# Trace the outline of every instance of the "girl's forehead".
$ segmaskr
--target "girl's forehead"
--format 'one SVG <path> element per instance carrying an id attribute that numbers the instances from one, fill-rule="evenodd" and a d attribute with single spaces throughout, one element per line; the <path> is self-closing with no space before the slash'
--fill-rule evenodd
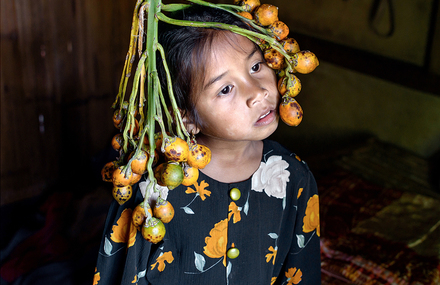
<path id="1" fill-rule="evenodd" d="M 242 36 L 235 34 L 231 32 L 226 32 L 224 33 L 220 33 L 214 38 L 212 43 L 210 47 L 210 51 L 207 53 L 208 57 L 207 64 L 224 60 L 225 57 L 230 57 L 232 58 L 245 56 L 253 52 L 256 46 L 248 39 Z"/>

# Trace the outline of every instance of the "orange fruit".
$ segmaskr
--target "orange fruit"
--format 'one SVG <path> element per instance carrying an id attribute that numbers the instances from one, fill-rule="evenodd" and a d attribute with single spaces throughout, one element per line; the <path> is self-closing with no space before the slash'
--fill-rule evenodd
<path id="1" fill-rule="evenodd" d="M 191 145 L 187 162 L 189 166 L 199 169 L 202 169 L 210 162 L 211 158 L 211 152 L 209 148 L 207 146 L 199 144 L 191 144 Z"/>
<path id="2" fill-rule="evenodd" d="M 166 157 L 169 161 L 180 162 L 186 161 L 188 157 L 189 152 L 189 148 L 187 142 L 182 139 L 178 137 L 175 137 L 171 138 L 165 142 L 164 153 Z"/>
<path id="3" fill-rule="evenodd" d="M 278 20 L 278 7 L 275 6 L 270 4 L 262 4 L 255 10 L 254 15 L 255 20 L 259 25 L 264 26 L 268 26 Z"/>
<path id="4" fill-rule="evenodd" d="M 114 126 L 118 129 L 120 129 L 121 128 L 124 117 L 125 114 L 118 109 L 113 113 L 113 120 Z"/>
<path id="5" fill-rule="evenodd" d="M 114 186 L 112 190 L 112 194 L 115 200 L 121 205 L 123 204 L 131 198 L 132 194 L 132 187 L 129 185 L 121 187 L 117 186 Z"/>
<path id="6" fill-rule="evenodd" d="M 316 56 L 313 52 L 307 51 L 302 51 L 295 53 L 293 57 L 295 70 L 300 73 L 305 74 L 312 72 L 319 64 L 319 62 Z"/>
<path id="7" fill-rule="evenodd" d="M 181 166 L 177 163 L 171 162 L 165 164 L 164 167 L 161 173 L 161 182 L 164 184 L 171 190 L 175 188 L 181 184 L 183 180 L 184 176 L 183 170 Z"/>
<path id="8" fill-rule="evenodd" d="M 295 99 L 289 96 L 283 96 L 282 101 L 279 107 L 280 118 L 281 118 L 283 122 L 290 126 L 297 126 L 301 123 L 303 116 L 303 111 L 301 107 Z"/>
<path id="9" fill-rule="evenodd" d="M 279 41 L 280 41 L 284 39 L 288 36 L 289 32 L 289 28 L 288 27 L 284 22 L 280 21 L 275 21 L 275 22 L 271 24 L 268 28 L 269 32 L 272 36 L 273 37 Z"/>
<path id="10" fill-rule="evenodd" d="M 138 205 L 137 205 L 133 211 L 132 216 L 132 221 L 135 226 L 138 227 L 142 225 L 144 223 L 147 216 L 145 212 L 144 202 L 142 202 Z M 151 216 L 153 215 L 150 207 L 148 204 L 147 208 L 150 215 Z"/>
<path id="11" fill-rule="evenodd" d="M 264 52 L 264 57 L 268 66 L 272 68 L 277 70 L 282 68 L 283 67 L 285 62 L 284 57 L 281 53 L 276 50 L 272 48 L 265 51 Z"/>
<path id="12" fill-rule="evenodd" d="M 301 84 L 300 80 L 293 74 L 289 74 L 279 79 L 278 84 L 278 90 L 282 96 L 285 95 L 289 95 L 287 96 L 293 97 L 297 96 L 301 90 L 302 85 Z"/>
<path id="13" fill-rule="evenodd" d="M 197 180 L 199 176 L 199 171 L 198 169 L 194 167 L 189 166 L 184 168 L 184 178 L 181 184 L 185 186 L 190 186 L 194 184 Z"/>
<path id="14" fill-rule="evenodd" d="M 133 174 L 131 170 L 130 172 L 130 169 L 125 169 L 125 166 L 118 166 L 113 172 L 112 177 L 112 181 L 115 187 L 116 186 L 121 187 L 126 186 L 131 184 Z"/>
<path id="15" fill-rule="evenodd" d="M 242 16 L 250 20 L 254 19 L 253 18 L 252 14 L 250 12 L 242 11 L 237 13 L 239 14 L 238 15 Z"/>
<path id="16" fill-rule="evenodd" d="M 161 201 L 156 204 L 153 210 L 153 215 L 164 223 L 168 223 L 173 219 L 175 210 L 170 202 L 165 200 L 166 201 Z"/>
<path id="17" fill-rule="evenodd" d="M 112 161 L 105 164 L 101 171 L 101 173 L 103 181 L 108 182 L 112 182 L 112 175 L 114 171 L 117 167 L 118 165 L 117 161 Z"/>
<path id="18" fill-rule="evenodd" d="M 131 167 L 133 172 L 137 174 L 141 175 L 145 173 L 147 168 L 147 164 L 149 157 L 148 153 L 146 151 L 142 150 L 140 150 L 136 157 L 131 161 Z M 135 151 L 134 151 L 130 154 L 129 159 L 131 159 L 135 153 Z"/>
<path id="19" fill-rule="evenodd" d="M 112 139 L 111 144 L 114 150 L 118 151 L 122 148 L 123 144 L 123 137 L 122 133 L 117 133 Z"/>
<path id="20" fill-rule="evenodd" d="M 298 43 L 295 39 L 291 38 L 286 38 L 282 40 L 281 39 L 280 43 L 285 51 L 289 54 L 293 54 L 299 52 L 300 50 L 300 48 Z"/>
<path id="21" fill-rule="evenodd" d="M 142 176 L 143 175 L 132 172 L 132 175 L 130 181 L 130 185 L 134 185 L 135 184 L 141 180 Z"/>
<path id="22" fill-rule="evenodd" d="M 150 153 L 150 149 L 149 145 L 145 144 L 143 144 L 141 149 L 146 153 L 147 157 L 147 162 L 148 164 L 148 160 L 153 158 L 153 161 L 152 166 L 154 167 L 157 163 L 159 160 L 160 156 L 157 147 L 154 151 L 154 156 L 151 156 Z"/>
<path id="23" fill-rule="evenodd" d="M 155 244 L 159 242 L 164 238 L 166 231 L 165 227 L 162 221 L 154 217 L 151 217 L 143 226 L 141 231 L 142 235 L 146 240 Z"/>
<path id="24" fill-rule="evenodd" d="M 162 186 L 166 186 L 162 181 L 161 177 L 162 173 L 163 170 L 167 163 L 165 163 L 167 162 L 159 164 L 153 171 L 154 171 L 154 176 L 156 179 L 158 185 Z"/>
<path id="25" fill-rule="evenodd" d="M 241 5 L 244 10 L 244 11 L 252 13 L 259 5 L 260 7 L 260 0 L 242 0 L 241 3 Z"/>

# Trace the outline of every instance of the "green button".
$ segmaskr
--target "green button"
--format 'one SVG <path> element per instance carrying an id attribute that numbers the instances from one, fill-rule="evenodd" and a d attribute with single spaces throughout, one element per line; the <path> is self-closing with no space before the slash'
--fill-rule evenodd
<path id="1" fill-rule="evenodd" d="M 230 191 L 230 196 L 232 200 L 236 201 L 240 199 L 241 195 L 241 193 L 239 189 L 237 188 L 232 188 Z"/>
<path id="2" fill-rule="evenodd" d="M 227 257 L 231 259 L 234 259 L 238 257 L 239 255 L 239 251 L 238 249 L 234 247 L 235 248 L 230 248 L 227 252 Z"/>

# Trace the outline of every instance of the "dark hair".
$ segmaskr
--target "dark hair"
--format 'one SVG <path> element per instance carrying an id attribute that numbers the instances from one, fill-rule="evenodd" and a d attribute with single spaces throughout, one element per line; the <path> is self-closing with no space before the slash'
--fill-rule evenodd
<path id="1" fill-rule="evenodd" d="M 203 80 L 204 71 L 207 59 L 206 53 L 209 52 L 212 42 L 221 33 L 225 31 L 215 28 L 207 28 L 185 27 L 160 22 L 159 27 L 159 36 L 158 40 L 165 50 L 166 60 L 170 73 L 173 84 L 173 91 L 178 107 L 182 110 L 183 114 L 189 117 L 196 124 L 200 127 L 200 123 L 195 107 L 197 102 L 192 93 L 199 85 L 201 80 Z M 179 19 L 191 21 L 208 22 L 216 22 L 234 25 L 247 29 L 251 28 L 239 18 L 232 14 L 222 10 L 198 5 L 191 5 L 190 7 L 175 13 L 170 16 L 174 19 Z M 166 76 L 163 66 L 158 59 L 158 71 L 161 81 L 162 91 L 167 94 Z"/>

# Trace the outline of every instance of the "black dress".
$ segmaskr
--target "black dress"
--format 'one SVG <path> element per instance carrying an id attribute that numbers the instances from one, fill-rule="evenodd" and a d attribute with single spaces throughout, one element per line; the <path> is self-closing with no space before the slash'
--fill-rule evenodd
<path id="1" fill-rule="evenodd" d="M 157 244 L 148 243 L 142 236 L 140 230 L 132 224 L 132 211 L 143 199 L 147 182 L 143 181 L 133 186 L 133 197 L 121 206 L 115 201 L 111 205 L 106 222 L 95 273 L 94 284 L 228 284 L 320 284 L 319 203 L 315 180 L 307 165 L 294 154 L 289 152 L 279 144 L 265 139 L 262 160 L 259 168 L 250 179 L 237 183 L 222 183 L 210 178 L 201 172 L 198 181 L 189 187 L 183 185 L 169 191 L 163 186 L 160 192 L 174 207 L 175 215 L 172 221 L 166 224 L 166 234 L 163 240 Z"/>

